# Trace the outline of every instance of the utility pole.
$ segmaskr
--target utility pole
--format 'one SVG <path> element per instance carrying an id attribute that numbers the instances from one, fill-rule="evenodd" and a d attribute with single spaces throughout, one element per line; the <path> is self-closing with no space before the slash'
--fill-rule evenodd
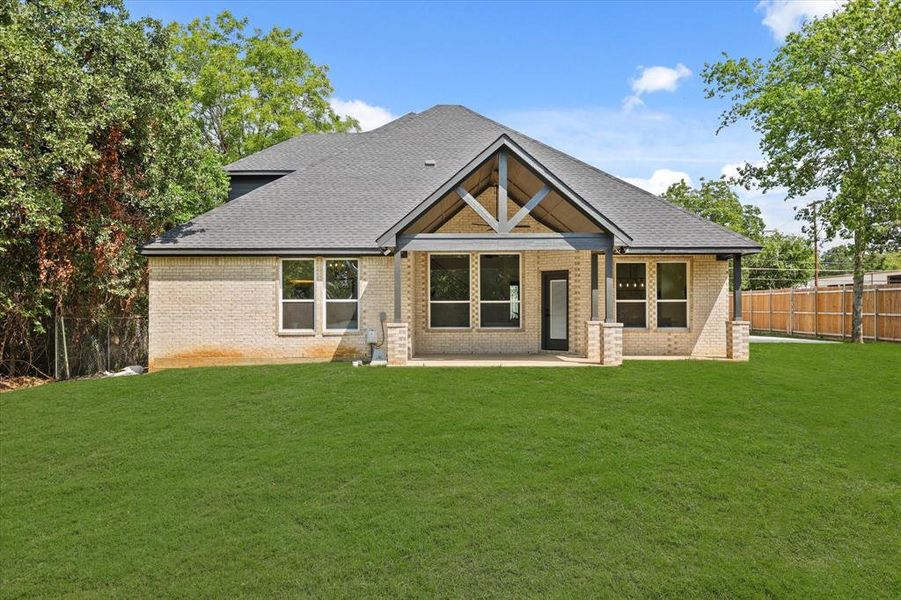
<path id="1" fill-rule="evenodd" d="M 819 255 L 817 219 L 817 206 L 823 202 L 822 200 L 816 200 L 806 205 L 812 209 L 812 226 L 814 258 L 814 286 L 815 288 L 819 286 Z"/>

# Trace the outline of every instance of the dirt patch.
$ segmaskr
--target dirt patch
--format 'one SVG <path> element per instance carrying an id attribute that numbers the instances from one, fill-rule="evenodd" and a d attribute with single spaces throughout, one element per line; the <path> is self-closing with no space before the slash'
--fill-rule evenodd
<path id="1" fill-rule="evenodd" d="M 37 386 L 52 382 L 54 380 L 50 379 L 28 376 L 11 377 L 6 377 L 0 378 L 0 393 Z"/>
<path id="2" fill-rule="evenodd" d="M 305 357 L 320 359 L 347 359 L 360 357 L 361 353 L 357 347 L 351 346 L 346 346 L 330 344 L 318 344 L 305 347 L 303 353 Z"/>
<path id="3" fill-rule="evenodd" d="M 175 354 L 172 358 L 189 360 L 196 359 L 223 358 L 237 358 L 244 357 L 246 353 L 237 348 L 217 347 L 202 347 Z"/>

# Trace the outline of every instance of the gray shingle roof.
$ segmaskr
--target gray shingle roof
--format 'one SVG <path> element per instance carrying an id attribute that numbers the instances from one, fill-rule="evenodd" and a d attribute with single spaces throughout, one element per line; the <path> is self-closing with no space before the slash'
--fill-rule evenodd
<path id="1" fill-rule="evenodd" d="M 453 176 L 473 158 L 505 133 L 587 202 L 591 204 L 631 237 L 630 250 L 722 249 L 755 251 L 759 245 L 743 236 L 691 214 L 643 190 L 461 106 L 440 105 L 418 114 L 412 113 L 372 132 L 352 134 L 320 134 L 299 136 L 226 166 L 229 171 L 290 171 L 294 172 L 206 213 L 150 242 L 143 248 L 150 253 L 162 251 L 220 251 L 379 250 L 375 240 Z M 435 166 L 424 166 L 427 159 L 435 159 Z"/>

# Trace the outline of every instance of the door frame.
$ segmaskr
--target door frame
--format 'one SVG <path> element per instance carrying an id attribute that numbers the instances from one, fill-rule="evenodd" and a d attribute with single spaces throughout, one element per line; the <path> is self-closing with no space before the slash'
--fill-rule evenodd
<path id="1" fill-rule="evenodd" d="M 558 270 L 541 272 L 541 350 L 565 351 L 569 351 L 569 299 L 570 295 L 569 274 L 569 270 Z M 567 336 L 565 340 L 552 340 L 549 336 L 550 316 L 549 293 L 551 280 L 560 280 L 561 278 L 567 282 L 566 315 L 566 334 Z"/>

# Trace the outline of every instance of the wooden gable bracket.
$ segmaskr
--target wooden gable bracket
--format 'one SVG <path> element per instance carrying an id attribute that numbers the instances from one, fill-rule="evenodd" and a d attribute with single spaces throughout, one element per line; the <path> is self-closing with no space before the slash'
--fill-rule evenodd
<path id="1" fill-rule="evenodd" d="M 545 184 L 511 219 L 507 218 L 508 183 L 507 178 L 507 152 L 501 148 L 498 158 L 498 186 L 496 219 L 470 194 L 466 191 L 463 186 L 459 186 L 456 191 L 462 200 L 468 205 L 497 233 L 509 233 L 551 192 L 551 188 Z"/>
<path id="2" fill-rule="evenodd" d="M 459 186 L 456 191 L 460 198 L 476 212 L 494 231 L 500 233 L 501 231 L 501 227 L 497 220 L 470 194 L 465 189 L 463 186 Z"/>
<path id="3" fill-rule="evenodd" d="M 551 189 L 545 184 L 525 205 L 521 207 L 519 211 L 506 223 L 506 232 L 512 231 L 515 226 L 527 215 L 550 193 Z"/>
<path id="4" fill-rule="evenodd" d="M 502 148 L 499 153 L 497 211 L 500 229 L 500 233 L 509 233 L 546 197 L 551 190 L 546 184 L 524 205 L 520 209 L 511 219 L 507 220 L 507 200 L 508 196 L 507 161 L 507 154 L 506 150 Z"/>

